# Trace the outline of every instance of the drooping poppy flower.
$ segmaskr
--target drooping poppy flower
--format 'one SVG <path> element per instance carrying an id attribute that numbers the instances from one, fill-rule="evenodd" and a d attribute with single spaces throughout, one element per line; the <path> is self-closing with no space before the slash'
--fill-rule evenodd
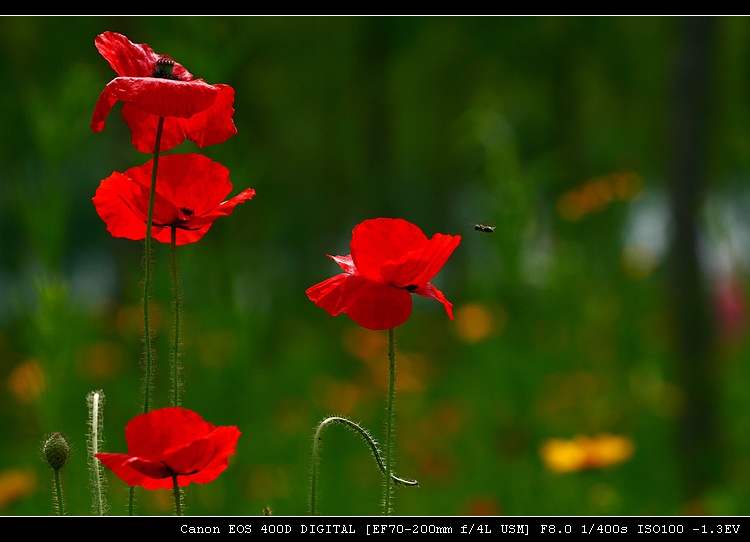
<path id="1" fill-rule="evenodd" d="M 178 407 L 167 407 L 136 416 L 126 425 L 126 439 L 129 453 L 99 453 L 94 456 L 130 486 L 140 486 L 150 490 L 174 487 L 173 476 L 177 476 L 178 486 L 187 486 L 192 482 L 203 484 L 213 481 L 228 467 L 228 457 L 234 453 L 241 433 L 236 426 L 216 426 L 206 421 L 198 414 L 190 410 Z"/>
<path id="2" fill-rule="evenodd" d="M 157 125 L 160 117 L 165 118 L 161 138 L 160 151 L 167 151 L 180 144 L 187 138 L 201 147 L 221 143 L 238 132 L 233 121 L 234 88 L 224 84 L 210 85 L 201 79 L 197 79 L 181 65 L 167 56 L 156 54 L 147 44 L 134 44 L 126 36 L 108 31 L 97 36 L 95 43 L 100 54 L 107 60 L 118 76 L 107 84 L 98 99 L 92 119 L 91 126 L 95 133 L 105 129 L 105 120 L 111 109 L 118 100 L 123 102 L 122 115 L 132 132 L 132 144 L 141 152 L 154 153 Z"/>
<path id="3" fill-rule="evenodd" d="M 176 228 L 176 244 L 181 245 L 196 242 L 206 233 L 217 218 L 231 214 L 237 204 L 250 200 L 255 194 L 255 189 L 249 188 L 229 200 L 223 201 L 232 189 L 228 169 L 219 163 L 196 153 L 183 154 L 171 154 L 160 157 L 151 232 L 152 238 L 164 243 L 171 243 L 172 228 Z M 107 229 L 115 237 L 139 240 L 145 239 L 153 163 L 153 159 L 143 165 L 129 169 L 122 173 L 116 172 L 101 181 L 93 199 L 97 212 L 107 225 Z"/>
<path id="4" fill-rule="evenodd" d="M 350 246 L 351 254 L 347 256 L 329 256 L 345 271 L 307 289 L 308 298 L 333 316 L 343 313 L 365 328 L 379 330 L 394 328 L 407 320 L 412 310 L 411 293 L 434 299 L 442 303 L 449 317 L 453 318 L 452 305 L 441 292 L 429 282 L 443 266 L 460 242 L 461 236 L 435 234 L 430 240 L 417 226 L 403 219 L 377 218 L 364 221 L 353 229 Z"/>

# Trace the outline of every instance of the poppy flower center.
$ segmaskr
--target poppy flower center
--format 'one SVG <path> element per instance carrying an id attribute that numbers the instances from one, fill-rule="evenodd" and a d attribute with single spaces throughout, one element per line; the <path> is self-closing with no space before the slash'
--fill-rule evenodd
<path id="1" fill-rule="evenodd" d="M 184 225 L 189 221 L 190 217 L 196 213 L 193 209 L 185 207 L 180 207 L 179 209 L 183 215 L 184 215 L 185 219 L 179 219 L 175 222 L 167 223 L 153 222 L 153 225 L 159 227 L 172 227 L 185 230 L 189 230 L 200 229 L 198 228 L 191 228 Z"/>
<path id="2" fill-rule="evenodd" d="M 154 476 L 157 478 L 170 478 L 176 475 L 183 476 L 189 476 L 197 473 L 201 469 L 194 469 L 188 472 L 181 472 L 172 468 L 167 462 L 163 461 L 160 463 L 165 467 L 166 473 L 159 476 Z"/>
<path id="3" fill-rule="evenodd" d="M 173 74 L 175 61 L 168 56 L 162 56 L 157 59 L 154 70 L 151 77 L 175 80 L 180 80 L 180 78 Z"/>

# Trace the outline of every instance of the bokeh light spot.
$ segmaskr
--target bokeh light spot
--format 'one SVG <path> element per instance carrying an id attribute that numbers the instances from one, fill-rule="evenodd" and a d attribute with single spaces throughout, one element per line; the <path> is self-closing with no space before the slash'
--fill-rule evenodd
<path id="1" fill-rule="evenodd" d="M 479 342 L 488 338 L 505 327 L 507 320 L 507 315 L 504 309 L 500 308 L 493 312 L 487 306 L 480 303 L 472 302 L 464 305 L 456 310 L 455 317 L 455 328 L 458 335 L 462 340 L 468 343 L 474 343 Z"/>
<path id="2" fill-rule="evenodd" d="M 38 360 L 32 358 L 25 361 L 18 365 L 9 375 L 7 381 L 7 386 L 10 392 L 21 401 L 25 403 L 30 403 L 42 394 L 46 387 L 46 377 L 43 369 Z"/>
<path id="3" fill-rule="evenodd" d="M 550 439 L 544 442 L 540 448 L 540 455 L 546 467 L 553 472 L 562 473 L 573 472 L 591 469 L 607 468 L 621 463 L 629 459 L 634 452 L 635 447 L 633 441 L 628 437 L 603 433 L 591 437 L 583 435 L 578 435 L 569 440 L 563 439 Z"/>
<path id="4" fill-rule="evenodd" d="M 33 473 L 26 470 L 12 469 L 0 473 L 0 510 L 8 506 L 8 505 L 33 493 L 36 486 L 36 479 Z"/>
<path id="5" fill-rule="evenodd" d="M 643 179 L 634 172 L 616 172 L 589 180 L 582 185 L 561 194 L 557 201 L 557 210 L 561 217 L 569 221 L 577 221 L 590 214 L 602 210 L 614 201 L 631 200 L 639 194 L 643 186 Z"/>

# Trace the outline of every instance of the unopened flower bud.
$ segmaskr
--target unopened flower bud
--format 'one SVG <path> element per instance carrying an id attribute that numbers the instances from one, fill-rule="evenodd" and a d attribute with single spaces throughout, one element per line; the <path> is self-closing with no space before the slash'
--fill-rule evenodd
<path id="1" fill-rule="evenodd" d="M 55 470 L 61 469 L 67 462 L 71 454 L 71 446 L 66 437 L 58 432 L 54 432 L 45 441 L 43 445 L 42 452 L 43 459 L 49 467 Z"/>

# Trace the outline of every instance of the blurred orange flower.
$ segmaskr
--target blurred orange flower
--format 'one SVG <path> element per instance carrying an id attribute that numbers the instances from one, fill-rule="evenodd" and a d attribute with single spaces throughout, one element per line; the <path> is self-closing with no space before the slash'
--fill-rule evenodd
<path id="1" fill-rule="evenodd" d="M 632 200 L 641 192 L 643 185 L 643 180 L 637 173 L 627 171 L 611 173 L 590 180 L 579 186 L 567 191 L 560 195 L 557 201 L 557 210 L 562 217 L 569 221 L 577 221 L 585 216 L 603 209 L 613 202 Z"/>
<path id="2" fill-rule="evenodd" d="M 33 472 L 19 469 L 10 469 L 0 473 L 0 510 L 8 506 L 8 505 L 33 493 L 36 486 L 36 479 Z"/>
<path id="3" fill-rule="evenodd" d="M 582 471 L 580 470 L 605 468 L 619 464 L 629 459 L 634 451 L 634 443 L 629 437 L 606 434 L 591 436 L 578 435 L 569 440 L 559 439 L 550 439 L 543 444 L 540 449 L 540 454 L 547 468 L 552 471 L 560 473 Z"/>
<path id="4" fill-rule="evenodd" d="M 492 308 L 477 302 L 472 302 L 464 305 L 457 310 L 456 315 L 456 331 L 458 335 L 464 342 L 471 343 L 476 343 L 486 339 L 505 328 L 507 321 L 507 314 L 503 307 L 498 307 Z"/>
<path id="5" fill-rule="evenodd" d="M 42 394 L 46 387 L 46 378 L 44 370 L 38 360 L 32 358 L 23 362 L 14 369 L 8 377 L 7 382 L 7 386 L 11 393 L 24 403 L 30 403 Z"/>

